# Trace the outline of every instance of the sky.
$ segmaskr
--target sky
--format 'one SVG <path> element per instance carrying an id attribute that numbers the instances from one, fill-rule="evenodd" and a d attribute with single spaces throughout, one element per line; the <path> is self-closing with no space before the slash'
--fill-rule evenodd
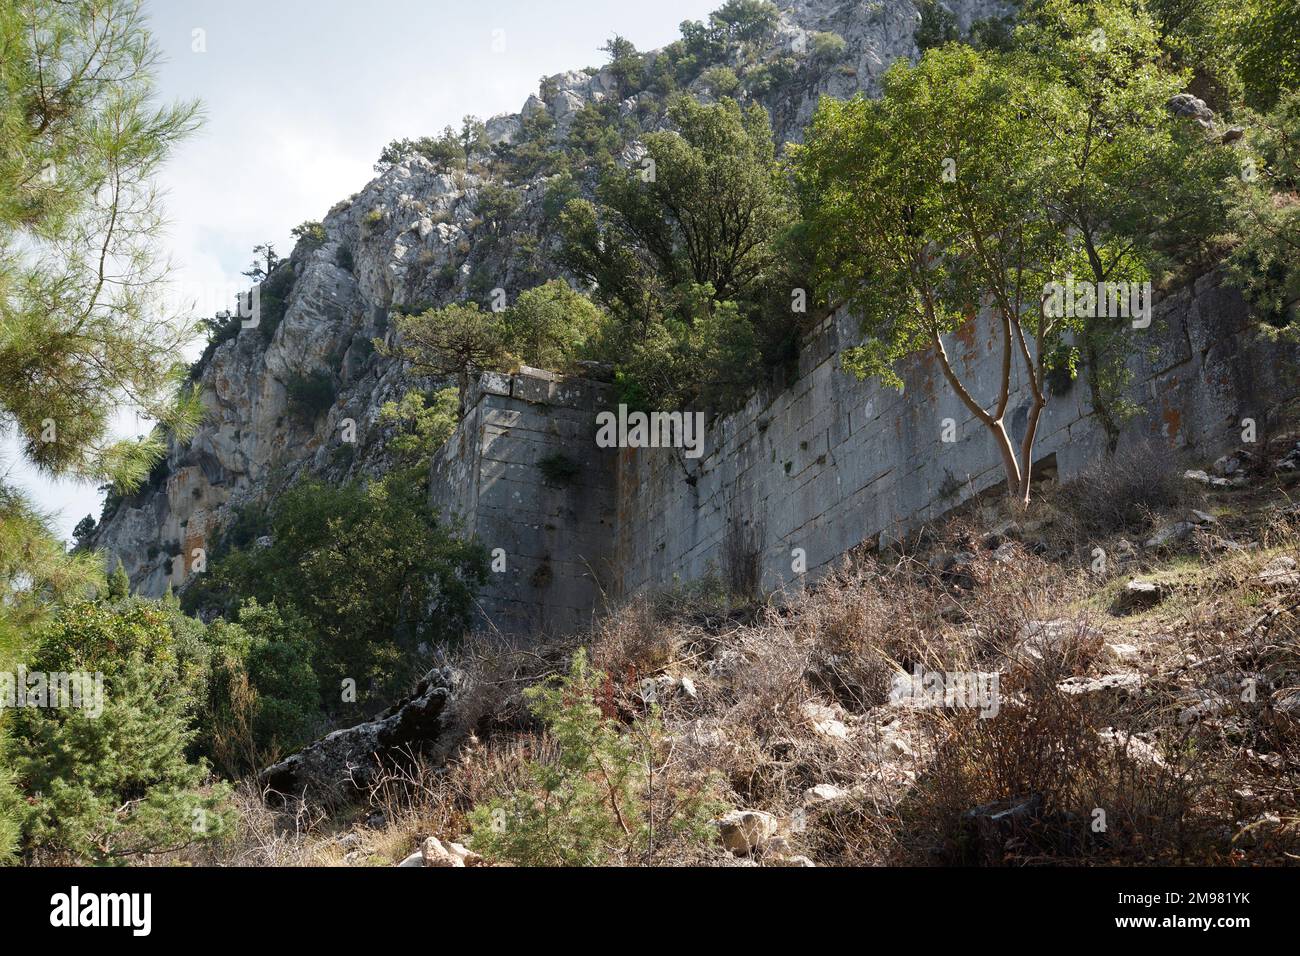
<path id="1" fill-rule="evenodd" d="M 676 40 L 681 20 L 706 18 L 723 0 L 659 0 L 655 3 L 571 0 L 146 0 L 151 29 L 164 57 L 158 69 L 159 96 L 165 100 L 197 98 L 205 104 L 204 128 L 177 149 L 161 177 L 170 225 L 163 245 L 177 267 L 173 280 L 188 298 L 218 299 L 241 283 L 253 246 L 271 239 L 283 255 L 291 248 L 289 229 L 306 220 L 320 220 L 332 205 L 364 187 L 383 145 L 396 138 L 435 134 L 470 113 L 483 117 L 519 110 L 542 76 L 605 63 L 600 46 L 616 32 L 646 51 Z M 24 487 L 66 540 L 80 517 L 100 514 L 101 497 L 92 483 L 50 480 L 35 474 L 18 459 L 11 440 L 0 449 L 0 478 Z M 125 409 L 118 417 L 119 432 L 137 434 L 149 425 Z"/>

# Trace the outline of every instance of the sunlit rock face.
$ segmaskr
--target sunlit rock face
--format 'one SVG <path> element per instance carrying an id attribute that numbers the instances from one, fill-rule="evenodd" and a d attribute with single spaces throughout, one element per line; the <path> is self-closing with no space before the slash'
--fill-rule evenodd
<path id="1" fill-rule="evenodd" d="M 108 506 L 92 541 L 112 564 L 120 559 L 139 593 L 153 597 L 184 583 L 213 544 L 214 534 L 243 502 L 266 500 L 304 473 L 337 481 L 388 469 L 378 409 L 414 384 L 374 343 L 392 344 L 391 313 L 468 299 L 487 305 L 495 289 L 514 295 L 564 273 L 557 263 L 553 216 L 543 203 L 551 181 L 544 175 L 512 180 L 499 172 L 443 172 L 416 155 L 389 168 L 324 216 L 325 241 L 314 248 L 300 242 L 283 267 L 293 271 L 282 319 L 244 330 L 215 349 L 196 376 L 208 417 L 188 445 L 174 444 L 165 464 L 144 489 Z M 769 110 L 777 143 L 800 140 L 819 98 L 877 92 L 881 74 L 896 58 L 916 58 L 917 10 L 911 0 L 799 0 L 779 3 L 780 18 L 773 35 L 749 52 L 756 64 L 781 66 L 779 81 L 752 96 Z M 519 144 L 527 118 L 544 110 L 553 122 L 554 149 L 562 146 L 580 109 L 619 95 L 610 70 L 572 71 L 547 78 L 516 114 L 492 117 L 485 123 L 490 144 Z M 662 99 L 644 91 L 619 101 L 619 115 L 635 119 L 642 131 L 665 127 Z M 946 6 L 963 32 L 979 19 L 1004 14 L 1010 5 L 984 0 L 951 0 Z M 327 378 L 333 394 L 326 406 L 305 409 L 290 399 L 293 385 L 314 375 Z M 843 53 L 829 61 L 814 55 L 816 33 L 835 32 L 846 41 Z M 495 218 L 487 200 L 502 186 L 513 190 L 518 201 L 512 212 Z M 631 141 L 621 157 L 633 163 L 639 154 Z M 698 80 L 689 90 L 704 100 L 710 95 Z M 727 57 L 738 65 L 744 54 L 736 47 Z"/>

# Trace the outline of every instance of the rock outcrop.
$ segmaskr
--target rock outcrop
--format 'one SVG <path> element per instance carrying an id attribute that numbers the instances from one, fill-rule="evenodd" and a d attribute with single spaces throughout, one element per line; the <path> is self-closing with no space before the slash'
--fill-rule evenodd
<path id="1" fill-rule="evenodd" d="M 453 668 L 445 667 L 430 671 L 411 694 L 373 720 L 332 733 L 258 773 L 259 783 L 273 800 L 294 798 L 327 805 L 343 803 L 367 787 L 387 760 L 408 758 L 415 753 L 429 753 L 436 759 L 445 758 L 465 736 L 449 706 L 465 684 L 465 676 Z"/>
<path id="2" fill-rule="evenodd" d="M 509 296 L 565 273 L 556 263 L 552 215 L 543 202 L 552 183 L 546 174 L 516 175 L 508 163 L 446 173 L 416 154 L 399 161 L 323 217 L 323 239 L 303 240 L 262 289 L 275 284 L 284 299 L 276 314 L 219 342 L 193 371 L 208 417 L 189 444 L 175 443 L 146 488 L 124 499 L 110 499 L 89 544 L 104 551 L 110 565 L 120 558 L 137 592 L 152 597 L 182 586 L 239 506 L 268 499 L 303 473 L 336 481 L 387 470 L 379 408 L 410 386 L 398 364 L 375 350 L 373 341 L 392 342 L 389 314 L 464 299 L 486 301 L 496 288 Z M 876 93 L 882 72 L 898 57 L 916 58 L 917 6 L 910 0 L 864 4 L 849 0 L 786 0 L 773 34 L 759 43 L 727 50 L 723 58 L 749 77 L 739 94 L 769 108 L 777 142 L 798 141 L 820 97 Z M 545 111 L 554 125 L 550 148 L 560 151 L 580 109 L 619 95 L 615 75 L 608 69 L 562 73 L 546 79 L 517 114 L 493 117 L 485 123 L 489 143 L 509 149 L 523 142 L 528 118 Z M 665 127 L 665 102 L 647 90 L 618 102 L 618 113 L 644 131 Z M 992 0 L 945 0 L 959 29 L 966 31 L 978 20 L 1007 14 L 1012 5 Z M 293 383 L 316 374 L 328 380 L 335 394 L 326 409 L 302 409 L 291 399 Z M 843 49 L 828 55 L 817 35 L 835 33 L 844 40 Z M 512 196 L 513 210 L 500 211 L 493 202 L 503 188 Z M 710 96 L 702 77 L 686 88 L 705 101 Z M 577 186 L 590 192 L 593 177 L 588 171 Z M 644 53 L 648 69 L 663 51 Z M 637 154 L 635 138 L 625 148 L 625 159 Z"/>

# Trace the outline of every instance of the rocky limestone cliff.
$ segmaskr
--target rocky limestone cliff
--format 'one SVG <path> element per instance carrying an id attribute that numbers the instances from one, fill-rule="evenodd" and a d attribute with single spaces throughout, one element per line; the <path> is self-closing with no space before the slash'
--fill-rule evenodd
<path id="1" fill-rule="evenodd" d="M 486 302 L 495 288 L 510 296 L 564 273 L 554 262 L 553 212 L 544 201 L 552 181 L 547 175 L 513 176 L 508 162 L 445 174 L 418 155 L 395 164 L 323 217 L 324 242 L 300 244 L 272 278 L 290 286 L 279 323 L 244 329 L 209 352 L 196 368 L 196 380 L 209 416 L 189 444 L 175 443 L 145 488 L 124 499 L 110 498 L 89 545 L 102 549 L 111 565 L 120 559 L 138 592 L 151 597 L 184 583 L 197 556 L 242 503 L 266 500 L 303 473 L 338 481 L 387 468 L 378 409 L 413 384 L 396 362 L 375 351 L 373 340 L 391 341 L 389 313 L 465 299 Z M 776 32 L 758 50 L 729 49 L 722 63 L 746 64 L 742 80 L 764 65 L 775 80 L 740 92 L 768 107 L 778 142 L 798 141 L 820 97 L 876 93 L 881 74 L 896 58 L 918 56 L 915 35 L 920 16 L 913 0 L 786 0 Z M 528 136 L 528 119 L 543 110 L 554 123 L 550 149 L 561 150 L 580 110 L 618 95 L 615 76 L 605 69 L 570 72 L 547 78 L 516 114 L 493 117 L 486 124 L 489 141 L 507 152 Z M 643 131 L 663 127 L 664 98 L 645 90 L 618 103 L 618 115 Z M 289 400 L 290 383 L 315 374 L 328 377 L 334 394 L 328 409 L 305 411 Z M 1011 5 L 993 0 L 945 0 L 962 32 L 980 19 L 1005 15 Z M 836 57 L 816 56 L 813 36 L 833 31 L 845 40 L 845 51 Z M 698 77 L 686 88 L 701 99 L 710 99 L 706 84 Z M 638 145 L 633 136 L 624 144 L 623 161 L 635 161 Z M 593 170 L 579 170 L 577 189 L 591 190 Z M 504 188 L 510 191 L 512 210 L 495 202 Z M 645 54 L 649 66 L 661 53 Z"/>

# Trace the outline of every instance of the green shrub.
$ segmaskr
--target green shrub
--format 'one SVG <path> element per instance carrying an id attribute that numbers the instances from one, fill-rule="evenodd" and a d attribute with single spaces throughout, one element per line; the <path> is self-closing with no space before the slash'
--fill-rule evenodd
<path id="1" fill-rule="evenodd" d="M 207 768 L 186 758 L 186 749 L 196 735 L 191 721 L 196 704 L 193 676 L 180 660 L 167 609 L 156 602 L 132 600 L 114 605 L 86 602 L 68 606 L 40 634 L 30 671 L 103 673 L 102 713 L 86 708 L 26 708 L 15 711 L 12 747 L 17 776 L 25 796 L 24 839 L 28 849 L 53 851 L 102 864 L 183 846 L 218 835 L 228 819 L 223 803 L 228 791 L 224 786 L 203 787 Z"/>
<path id="2" fill-rule="evenodd" d="M 219 612 L 232 619 L 250 597 L 264 607 L 275 603 L 283 620 L 301 619 L 290 629 L 311 643 L 307 658 L 315 675 L 321 708 L 332 715 L 344 709 L 339 687 L 346 677 L 355 681 L 363 711 L 373 711 L 405 689 L 428 665 L 427 652 L 419 648 L 457 640 L 469 623 L 476 588 L 487 578 L 487 556 L 481 546 L 452 537 L 429 509 L 423 468 L 397 469 L 381 481 L 332 487 L 315 481 L 300 482 L 280 495 L 270 511 L 272 544 L 235 549 L 211 561 L 201 589 L 188 588 L 181 598 L 186 611 Z M 259 678 L 250 660 L 249 680 L 256 686 Z"/>
<path id="3" fill-rule="evenodd" d="M 564 370 L 583 354 L 588 343 L 594 340 L 605 319 L 602 311 L 580 292 L 576 292 L 561 280 L 553 280 L 525 291 L 504 314 L 506 348 L 524 364 L 540 369 Z"/>
<path id="4" fill-rule="evenodd" d="M 509 797 L 477 806 L 470 815 L 472 848 L 490 859 L 526 866 L 586 866 L 652 862 L 675 842 L 699 847 L 712 837 L 711 819 L 721 807 L 700 790 L 678 787 L 672 776 L 661 776 L 662 726 L 653 712 L 626 727 L 605 716 L 597 702 L 609 682 L 605 674 L 588 668 L 585 651 L 576 652 L 567 676 L 553 678 L 524 692 L 534 715 L 543 722 L 559 753 L 555 760 L 533 760 L 522 771 L 528 783 Z"/>
<path id="5" fill-rule="evenodd" d="M 820 63 L 828 64 L 837 61 L 843 57 L 847 51 L 847 43 L 843 37 L 833 32 L 815 32 L 812 37 L 811 52 L 814 59 Z"/>
<path id="6" fill-rule="evenodd" d="M 292 376 L 286 385 L 287 396 L 291 408 L 300 418 L 309 421 L 314 419 L 332 406 L 337 396 L 337 388 L 333 376 L 328 372 L 321 370 L 315 370 L 305 376 L 300 374 Z"/>
<path id="7" fill-rule="evenodd" d="M 702 75 L 702 80 L 711 94 L 716 98 L 733 96 L 739 90 L 740 81 L 734 70 L 725 66 L 716 66 L 705 71 Z"/>
<path id="8" fill-rule="evenodd" d="M 291 235 L 307 250 L 317 249 L 327 241 L 327 232 L 320 221 L 306 221 L 291 230 Z"/>
<path id="9" fill-rule="evenodd" d="M 920 17 L 914 36 L 918 49 L 922 51 L 958 40 L 959 36 L 956 19 L 938 0 L 921 0 L 918 6 Z"/>
<path id="10" fill-rule="evenodd" d="M 443 445 L 456 427 L 459 404 L 457 388 L 446 388 L 427 396 L 415 391 L 408 391 L 398 402 L 388 401 L 380 408 L 379 423 L 397 425 L 399 431 L 387 442 L 387 447 L 392 449 L 406 462 L 426 465 L 435 451 Z"/>

